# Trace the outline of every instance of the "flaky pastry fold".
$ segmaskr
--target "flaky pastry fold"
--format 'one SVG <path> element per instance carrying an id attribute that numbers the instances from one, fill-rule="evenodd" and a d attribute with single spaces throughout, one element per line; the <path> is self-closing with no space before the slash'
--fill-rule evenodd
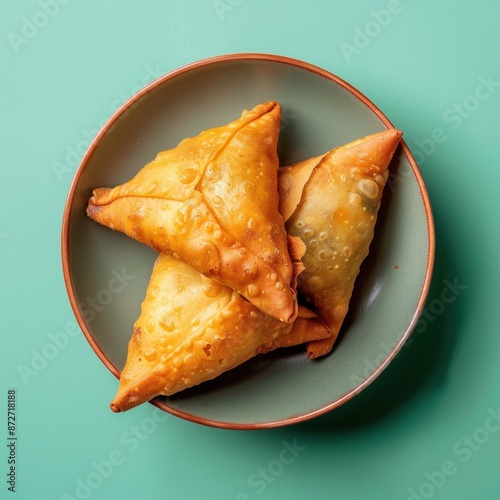
<path id="1" fill-rule="evenodd" d="M 402 135 L 402 131 L 391 129 L 352 142 L 322 155 L 279 170 L 280 210 L 286 221 L 286 227 L 289 234 L 301 238 L 307 248 L 302 259 L 304 269 L 298 278 L 298 291 L 308 300 L 312 307 L 325 322 L 331 332 L 328 338 L 310 342 L 307 347 L 308 357 L 313 358 L 325 355 L 331 351 L 347 313 L 355 281 L 363 261 L 368 254 L 374 231 L 383 191 L 388 175 L 388 167 Z"/>
<path id="2" fill-rule="evenodd" d="M 155 262 L 139 318 L 135 321 L 133 334 L 129 343 L 126 364 L 121 374 L 119 388 L 110 408 L 116 412 L 128 410 L 159 395 L 168 396 L 211 379 L 241 364 L 256 355 L 281 347 L 287 347 L 327 337 L 330 333 L 312 312 L 299 308 L 299 315 L 293 323 L 284 323 L 264 313 L 233 290 L 203 275 L 187 264 L 169 254 L 160 254 Z"/>
<path id="3" fill-rule="evenodd" d="M 109 228 L 120 231 L 160 252 L 173 254 L 203 274 L 237 291 L 266 313 L 284 322 L 291 322 L 296 318 L 298 307 L 294 286 L 296 277 L 288 250 L 288 241 L 283 219 L 278 210 L 277 172 L 278 168 L 277 144 L 280 129 L 281 109 L 277 102 L 267 102 L 243 113 L 240 118 L 226 125 L 201 132 L 198 136 L 183 140 L 177 147 L 159 153 L 154 160 L 142 168 L 133 179 L 117 187 L 95 189 L 87 207 L 87 213 L 92 219 Z"/>

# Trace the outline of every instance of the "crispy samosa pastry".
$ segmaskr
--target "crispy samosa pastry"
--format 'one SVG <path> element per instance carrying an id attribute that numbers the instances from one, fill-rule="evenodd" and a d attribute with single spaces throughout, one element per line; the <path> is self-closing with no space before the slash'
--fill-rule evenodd
<path id="1" fill-rule="evenodd" d="M 120 378 L 119 388 L 110 408 L 116 412 L 128 410 L 159 395 L 170 395 L 209 380 L 257 355 L 279 347 L 286 347 L 329 336 L 325 326 L 306 310 L 292 323 L 284 323 L 267 315 L 243 298 L 235 291 L 204 276 L 193 268 L 171 255 L 160 254 L 155 263 L 144 301 L 129 344 L 126 363 Z"/>
<path id="2" fill-rule="evenodd" d="M 355 141 L 331 151 L 326 154 L 279 170 L 280 210 L 286 221 L 288 234 L 300 237 L 306 245 L 306 252 L 302 259 L 305 268 L 298 278 L 298 290 L 312 304 L 314 309 L 325 322 L 330 330 L 330 338 L 308 343 L 307 347 L 308 357 L 315 358 L 330 352 L 347 313 L 354 284 L 362 262 L 368 254 L 381 201 L 382 194 L 388 175 L 388 167 L 402 135 L 401 130 L 391 129 Z"/>
<path id="3" fill-rule="evenodd" d="M 292 322 L 297 314 L 295 283 L 283 219 L 278 210 L 277 172 L 278 168 L 277 145 L 280 127 L 281 109 L 277 102 L 268 102 L 244 112 L 240 118 L 224 126 L 204 131 L 196 137 L 183 140 L 177 147 L 159 153 L 154 160 L 141 169 L 133 179 L 112 189 L 100 188 L 95 190 L 87 208 L 88 215 L 94 220 L 106 226 L 119 231 L 164 253 L 172 253 L 206 276 L 234 289 L 268 314 L 284 322 Z"/>

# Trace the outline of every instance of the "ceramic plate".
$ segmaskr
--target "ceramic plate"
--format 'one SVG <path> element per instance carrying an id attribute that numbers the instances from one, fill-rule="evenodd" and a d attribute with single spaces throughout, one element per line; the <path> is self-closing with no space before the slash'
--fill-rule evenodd
<path id="1" fill-rule="evenodd" d="M 202 130 L 227 123 L 237 118 L 243 110 L 268 100 L 278 100 L 283 108 L 283 122 L 278 151 L 283 166 L 316 155 L 355 139 L 393 126 L 376 106 L 345 81 L 319 68 L 303 62 L 273 55 L 239 54 L 212 58 L 183 67 L 156 80 L 136 94 L 111 117 L 91 144 L 76 173 L 65 207 L 62 238 L 63 272 L 71 304 L 83 332 L 93 349 L 112 374 L 118 377 L 126 358 L 127 345 L 142 302 L 156 255 L 154 251 L 120 233 L 109 230 L 86 217 L 85 208 L 93 188 L 102 186 L 111 187 L 128 180 L 159 151 L 176 146 L 183 138 L 197 135 Z M 237 429 L 265 428 L 295 423 L 318 416 L 339 406 L 368 386 L 392 360 L 410 335 L 422 310 L 430 283 L 434 256 L 434 232 L 430 205 L 423 181 L 413 157 L 403 141 L 391 165 L 391 175 L 385 190 L 371 251 L 357 280 L 348 316 L 332 353 L 319 361 L 307 360 L 303 347 L 277 351 L 257 357 L 214 380 L 169 398 L 157 398 L 152 403 L 167 412 L 201 424 Z"/>

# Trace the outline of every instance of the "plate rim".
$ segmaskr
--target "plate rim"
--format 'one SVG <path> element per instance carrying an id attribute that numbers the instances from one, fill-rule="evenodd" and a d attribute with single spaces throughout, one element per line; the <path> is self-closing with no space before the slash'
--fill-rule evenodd
<path id="1" fill-rule="evenodd" d="M 229 62 L 248 61 L 264 61 L 288 65 L 314 73 L 335 83 L 350 93 L 374 113 L 387 128 L 396 128 L 383 112 L 364 94 L 347 81 L 332 72 L 306 61 L 282 55 L 256 52 L 242 52 L 217 55 L 191 62 L 170 71 L 150 82 L 126 100 L 105 122 L 90 143 L 81 160 L 72 179 L 64 205 L 61 232 L 61 249 L 63 277 L 70 304 L 78 324 L 90 346 L 107 369 L 119 380 L 121 372 L 105 354 L 90 331 L 79 307 L 71 276 L 69 239 L 70 239 L 71 212 L 72 204 L 80 178 L 102 138 L 121 116 L 142 97 L 164 83 L 181 75 L 200 68 Z M 408 161 L 417 182 L 426 217 L 428 244 L 428 251 L 425 275 L 419 300 L 414 313 L 401 338 L 377 369 L 353 389 L 330 403 L 314 410 L 267 422 L 231 422 L 212 419 L 177 409 L 166 404 L 157 398 L 148 402 L 161 410 L 188 421 L 207 426 L 235 430 L 252 430 L 272 428 L 300 423 L 325 414 L 341 406 L 368 387 L 387 367 L 410 337 L 422 313 L 429 293 L 435 261 L 435 225 L 429 195 L 417 163 L 404 138 L 401 141 L 402 152 Z"/>

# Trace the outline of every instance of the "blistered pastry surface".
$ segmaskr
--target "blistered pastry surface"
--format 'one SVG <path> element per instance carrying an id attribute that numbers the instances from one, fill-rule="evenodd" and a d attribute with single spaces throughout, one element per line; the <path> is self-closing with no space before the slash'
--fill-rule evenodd
<path id="1" fill-rule="evenodd" d="M 325 327 L 312 316 L 298 318 L 292 325 L 277 320 L 264 313 L 244 299 L 235 291 L 203 276 L 190 266 L 167 254 L 160 254 L 155 263 L 144 301 L 129 344 L 127 360 L 120 379 L 120 387 L 111 407 L 116 411 L 128 409 L 159 395 L 170 395 L 213 378 L 258 354 L 280 347 L 285 347 L 325 337 L 329 334 Z"/>
<path id="2" fill-rule="evenodd" d="M 363 261 L 368 254 L 374 231 L 383 191 L 388 175 L 388 166 L 401 135 L 399 131 L 387 131 L 336 149 L 321 157 L 305 184 L 301 188 L 301 198 L 294 212 L 287 221 L 287 231 L 292 235 L 300 237 L 306 245 L 306 252 L 302 260 L 305 269 L 299 276 L 298 288 L 310 301 L 330 327 L 333 342 L 347 313 L 355 281 Z"/>
<path id="3" fill-rule="evenodd" d="M 287 249 L 287 238 L 283 219 L 278 209 L 278 160 L 276 150 L 280 125 L 281 111 L 279 103 L 269 102 L 243 113 L 241 118 L 225 126 L 205 131 L 194 138 L 185 139 L 174 149 L 160 153 L 129 182 L 111 189 L 96 189 L 86 211 L 91 218 L 113 229 L 121 231 L 161 252 L 173 253 L 205 275 L 233 288 L 269 314 L 285 322 L 293 321 L 298 311 L 295 290 L 290 286 L 293 278 L 293 268 Z"/>

